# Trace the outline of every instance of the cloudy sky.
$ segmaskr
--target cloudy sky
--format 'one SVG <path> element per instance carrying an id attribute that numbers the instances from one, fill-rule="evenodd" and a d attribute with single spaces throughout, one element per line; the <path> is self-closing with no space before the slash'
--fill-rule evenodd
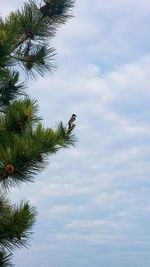
<path id="1" fill-rule="evenodd" d="M 49 165 L 46 170 L 35 179 L 35 183 L 21 186 L 12 190 L 11 195 L 14 202 L 24 199 L 28 199 L 37 207 L 38 215 L 29 250 L 23 249 L 15 252 L 14 261 L 17 267 L 92 267 L 141 267 L 150 266 L 150 166 L 149 162 L 150 156 L 150 0 L 145 0 L 81 0 L 77 0 L 74 11 L 74 18 L 59 30 L 53 44 L 57 51 L 56 63 L 57 69 L 52 75 L 48 74 L 44 79 L 40 77 L 37 81 L 29 80 L 28 93 L 38 99 L 45 126 L 53 126 L 59 121 L 67 122 L 72 113 L 77 113 L 77 121 L 76 134 L 78 141 L 75 148 L 59 152 L 56 156 L 51 157 Z M 1 13 L 5 15 L 23 4 L 23 0 L 1 0 Z"/>

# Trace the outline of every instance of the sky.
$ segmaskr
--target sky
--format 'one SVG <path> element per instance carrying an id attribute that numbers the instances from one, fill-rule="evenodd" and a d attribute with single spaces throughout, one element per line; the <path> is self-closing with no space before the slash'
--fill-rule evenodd
<path id="1" fill-rule="evenodd" d="M 73 11 L 74 17 L 58 30 L 56 37 L 51 41 L 57 52 L 55 63 L 58 69 L 52 74 L 47 74 L 44 78 L 38 77 L 37 81 L 31 79 L 28 84 L 28 94 L 38 100 L 44 126 L 53 127 L 59 121 L 66 123 L 73 112 L 78 116 L 75 130 L 78 141 L 75 148 L 61 151 L 56 155 L 49 158 L 49 164 L 43 173 L 35 177 L 35 183 L 21 185 L 20 188 L 13 188 L 10 195 L 13 201 L 18 202 L 22 199 L 27 199 L 37 208 L 38 214 L 29 249 L 22 249 L 14 252 L 14 262 L 16 267 L 92 267 L 141 267 L 150 266 L 150 166 L 149 162 L 150 156 L 150 0 L 89 0 L 77 0 Z M 10 11 L 22 6 L 24 1 L 1 0 L 1 12 L 3 16 L 8 15 Z"/>

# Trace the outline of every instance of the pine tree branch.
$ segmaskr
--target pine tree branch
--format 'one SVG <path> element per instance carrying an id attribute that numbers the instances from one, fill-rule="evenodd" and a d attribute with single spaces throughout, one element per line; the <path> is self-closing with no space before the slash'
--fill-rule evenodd
<path id="1" fill-rule="evenodd" d="M 34 39 L 34 31 L 42 21 L 44 17 L 45 16 L 41 16 L 41 18 L 39 18 L 39 19 L 36 23 L 27 33 L 23 35 L 21 39 L 14 45 L 10 51 L 10 55 L 11 54 L 21 45 L 29 39 L 32 38 L 30 39 Z"/>
<path id="2" fill-rule="evenodd" d="M 20 96 L 25 95 L 24 91 L 24 87 L 25 87 L 23 83 L 19 83 L 19 74 L 17 71 L 13 71 L 12 74 L 8 69 L 0 73 L 0 107 L 3 107 L 9 104 L 11 100 L 15 100 L 14 99 L 19 97 Z M 0 112 L 3 112 L 1 109 Z"/>
<path id="3" fill-rule="evenodd" d="M 22 111 L 15 113 L 14 107 L 13 109 L 14 113 L 12 114 L 10 109 L 10 114 L 5 114 L 3 119 L 0 124 L 0 144 L 1 142 L 0 151 L 0 180 L 1 184 L 4 188 L 8 188 L 19 184 L 23 182 L 28 182 L 33 181 L 34 177 L 46 167 L 44 166 L 48 163 L 47 156 L 54 154 L 61 149 L 67 148 L 73 145 L 76 140 L 73 132 L 73 128 L 69 129 L 64 127 L 62 123 L 58 124 L 57 128 L 54 130 L 50 128 L 44 129 L 41 124 L 38 123 L 37 127 L 33 128 L 32 124 L 36 123 L 38 120 L 38 116 L 34 117 L 33 113 L 26 113 L 28 109 L 22 109 Z M 5 146 L 1 145 L 5 143 Z"/>
<path id="4" fill-rule="evenodd" d="M 29 38 L 27 34 L 25 34 L 13 47 L 10 51 L 10 56 L 11 54 L 12 53 L 22 44 Z"/>
<path id="5" fill-rule="evenodd" d="M 2 68 L 12 66 L 18 62 L 22 62 L 24 67 L 27 72 L 32 75 L 33 73 L 32 69 L 34 68 L 37 72 L 38 71 L 42 76 L 45 71 L 50 71 L 55 67 L 50 62 L 47 64 L 44 63 L 44 58 L 40 60 L 36 60 L 35 64 L 31 61 L 27 64 L 23 63 L 27 60 L 24 56 L 24 48 L 26 48 L 26 53 L 28 49 L 28 40 L 32 41 L 33 50 L 36 49 L 36 41 L 44 48 L 45 44 L 48 44 L 49 38 L 54 36 L 56 31 L 59 26 L 67 20 L 71 16 L 67 13 L 73 6 L 75 0 L 55 0 L 51 2 L 45 0 L 45 5 L 39 8 L 34 0 L 29 0 L 29 3 L 25 3 L 21 11 L 18 10 L 10 15 L 5 21 L 6 22 L 0 21 L 0 27 L 1 31 L 0 34 L 0 62 Z M 51 52 L 49 55 L 51 60 Z M 30 53 L 30 47 L 28 51 Z"/>
<path id="6" fill-rule="evenodd" d="M 3 267 L 13 267 L 14 265 L 10 262 L 12 258 L 12 254 L 11 253 L 7 253 L 4 249 L 0 249 L 0 266 Z"/>
<path id="7" fill-rule="evenodd" d="M 0 245 L 8 249 L 12 249 L 16 247 L 20 248 L 18 247 L 26 246 L 27 242 L 27 239 L 31 233 L 30 234 L 31 227 L 34 225 L 36 213 L 35 208 L 31 207 L 28 202 L 24 203 L 23 203 L 19 206 L 10 206 L 9 204 L 1 206 L 0 207 Z"/>
<path id="8" fill-rule="evenodd" d="M 42 77 L 46 70 L 47 71 L 51 71 L 56 68 L 55 67 L 52 62 L 55 55 L 55 51 L 51 46 L 50 48 L 46 45 L 34 45 L 34 48 L 28 49 L 28 45 L 27 43 L 27 47 L 22 50 L 17 52 L 16 55 L 12 55 L 11 58 L 13 60 L 17 63 L 15 64 L 21 63 L 28 73 L 35 75 L 34 74 L 33 70 L 35 70 L 41 74 Z"/>
<path id="9" fill-rule="evenodd" d="M 39 37 L 39 34 L 43 34 L 40 36 L 46 39 L 51 36 L 53 36 L 56 31 L 56 28 L 62 23 L 64 23 L 67 18 L 71 17 L 71 15 L 67 14 L 69 9 L 73 8 L 74 0 L 56 0 L 52 2 L 48 1 L 45 1 L 45 5 L 39 8 L 37 6 L 35 2 L 36 1 L 30 0 L 29 3 L 24 5 L 24 8 L 22 8 L 22 12 L 18 11 L 16 13 L 12 13 L 12 17 L 11 15 L 10 19 L 12 23 L 14 20 L 14 27 L 16 27 L 20 28 L 22 22 L 24 25 L 24 32 L 20 29 L 22 33 L 22 36 L 16 44 L 11 48 L 10 53 L 12 53 L 21 45 L 30 38 L 34 39 L 35 36 Z M 20 21 L 18 25 L 16 23 L 16 16 L 20 16 Z M 39 31 L 42 25 L 43 33 Z M 46 31 L 46 33 L 44 30 L 44 26 Z M 9 23 L 9 19 L 8 21 L 7 25 Z M 43 9 L 44 7 L 44 11 L 43 13 Z M 48 12 L 50 9 L 50 13 Z M 46 34 L 45 36 L 44 31 Z M 17 31 L 19 30 L 18 28 Z"/>

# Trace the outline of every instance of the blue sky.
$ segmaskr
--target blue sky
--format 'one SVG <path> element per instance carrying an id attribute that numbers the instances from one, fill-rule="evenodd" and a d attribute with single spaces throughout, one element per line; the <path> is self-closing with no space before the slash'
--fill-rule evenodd
<path id="1" fill-rule="evenodd" d="M 38 215 L 29 250 L 23 249 L 15 252 L 14 263 L 19 267 L 92 267 L 144 267 L 150 265 L 150 166 L 149 162 L 150 156 L 150 29 L 150 2 L 146 0 L 93 0 L 92 5 L 90 0 L 77 0 L 74 11 L 74 18 L 61 28 L 52 42 L 57 51 L 56 64 L 58 69 L 52 74 L 45 75 L 44 79 L 40 77 L 37 81 L 30 80 L 28 88 L 29 95 L 39 99 L 40 113 L 43 117 L 45 126 L 54 126 L 57 121 L 67 122 L 72 113 L 77 113 L 77 121 L 76 134 L 78 141 L 75 148 L 59 152 L 56 156 L 50 157 L 50 163 L 44 172 L 35 178 L 35 183 L 24 185 L 11 191 L 11 195 L 14 202 L 23 199 L 29 199 L 31 203 L 37 207 Z M 1 3 L 1 14 L 6 15 L 12 10 L 22 5 L 22 0 L 12 1 L 8 0 Z"/>

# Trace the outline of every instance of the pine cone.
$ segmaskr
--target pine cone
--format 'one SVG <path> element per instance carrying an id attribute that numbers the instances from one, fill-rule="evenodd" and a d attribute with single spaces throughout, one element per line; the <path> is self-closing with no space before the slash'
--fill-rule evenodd
<path id="1" fill-rule="evenodd" d="M 5 168 L 5 171 L 10 175 L 14 173 L 14 166 L 11 164 L 7 164 Z"/>
<path id="2" fill-rule="evenodd" d="M 28 55 L 26 58 L 27 61 L 32 62 L 38 57 L 35 55 Z"/>
<path id="3" fill-rule="evenodd" d="M 16 131 L 20 131 L 18 132 L 22 131 L 23 127 L 24 129 L 24 123 L 20 121 L 20 123 L 19 121 L 16 125 Z"/>

